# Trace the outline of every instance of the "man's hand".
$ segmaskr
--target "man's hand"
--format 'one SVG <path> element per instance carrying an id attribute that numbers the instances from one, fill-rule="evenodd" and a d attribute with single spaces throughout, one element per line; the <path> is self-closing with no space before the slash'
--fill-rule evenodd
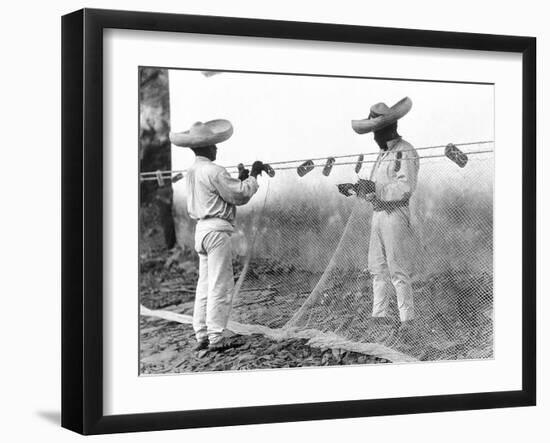
<path id="1" fill-rule="evenodd" d="M 244 165 L 241 163 L 239 163 L 237 167 L 239 172 L 238 176 L 239 180 L 243 181 L 247 179 L 249 176 L 249 170 L 244 168 Z"/>
<path id="2" fill-rule="evenodd" d="M 350 183 L 346 183 L 342 184 L 338 184 L 337 186 L 340 193 L 347 197 L 348 197 L 354 194 L 350 191 L 355 191 L 355 185 Z"/>
<path id="3" fill-rule="evenodd" d="M 359 179 L 357 183 L 355 185 L 355 191 L 358 196 L 362 198 L 366 198 L 366 195 L 375 192 L 375 184 L 372 180 Z"/>
<path id="4" fill-rule="evenodd" d="M 259 161 L 255 161 L 252 165 L 251 171 L 250 174 L 252 177 L 257 178 L 258 175 L 262 175 L 261 174 L 264 169 L 264 165 L 263 162 Z"/>
<path id="5" fill-rule="evenodd" d="M 375 184 L 373 181 L 360 179 L 356 184 L 346 183 L 337 185 L 339 192 L 348 197 L 354 194 L 368 201 L 373 201 L 375 197 Z"/>
<path id="6" fill-rule="evenodd" d="M 373 202 L 375 200 L 376 196 L 377 195 L 373 192 L 365 195 L 364 198 L 366 201 Z"/>

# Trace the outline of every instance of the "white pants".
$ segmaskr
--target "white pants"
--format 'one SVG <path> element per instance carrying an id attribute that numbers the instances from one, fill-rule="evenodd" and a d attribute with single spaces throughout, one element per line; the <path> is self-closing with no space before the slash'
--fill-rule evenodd
<path id="1" fill-rule="evenodd" d="M 400 207 L 389 212 L 376 210 L 373 214 L 368 259 L 368 266 L 373 278 L 373 317 L 389 317 L 389 298 L 392 292 L 392 284 L 395 289 L 397 298 L 397 302 L 401 321 L 414 319 L 414 307 L 411 280 L 412 268 L 413 240 L 408 207 Z"/>
<path id="2" fill-rule="evenodd" d="M 213 231 L 203 236 L 198 236 L 195 248 L 199 255 L 199 277 L 196 290 L 193 319 L 193 325 L 197 340 L 201 341 L 207 338 L 212 342 L 219 340 L 227 324 L 231 308 L 232 293 L 234 285 L 232 261 L 231 236 L 228 232 Z"/>

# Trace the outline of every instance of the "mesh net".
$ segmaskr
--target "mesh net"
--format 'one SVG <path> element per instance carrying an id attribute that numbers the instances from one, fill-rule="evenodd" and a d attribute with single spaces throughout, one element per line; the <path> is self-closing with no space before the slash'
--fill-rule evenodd
<path id="1" fill-rule="evenodd" d="M 426 155 L 422 152 L 417 187 L 410 202 L 410 226 L 415 245 L 408 252 L 414 265 L 412 280 L 415 320 L 404 335 L 401 331 L 395 293 L 390 296 L 390 321 L 382 322 L 371 317 L 373 300 L 372 279 L 367 264 L 373 205 L 355 197 L 345 197 L 337 192 L 336 184 L 357 181 L 357 175 L 351 165 L 335 166 L 328 178 L 317 168 L 303 177 L 298 176 L 295 167 L 278 170 L 274 178 L 262 177 L 259 191 L 249 204 L 239 209 L 233 241 L 236 256 L 235 274 L 240 275 L 246 256 L 250 261 L 241 288 L 234 298 L 231 320 L 246 324 L 254 324 L 277 328 L 329 332 L 356 343 L 378 343 L 420 360 L 446 360 L 491 358 L 493 354 L 493 157 L 491 153 L 470 155 L 468 164 L 462 169 L 445 157 Z M 191 245 L 191 224 L 183 223 L 178 237 Z M 362 168 L 370 169 L 371 164 L 365 163 Z M 471 146 L 469 150 L 474 151 L 480 147 Z"/>

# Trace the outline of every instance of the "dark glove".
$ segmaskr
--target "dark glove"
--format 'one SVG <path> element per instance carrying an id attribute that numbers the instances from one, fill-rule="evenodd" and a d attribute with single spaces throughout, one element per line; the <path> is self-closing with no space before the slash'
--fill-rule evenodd
<path id="1" fill-rule="evenodd" d="M 244 165 L 241 163 L 239 163 L 237 167 L 239 172 L 238 177 L 238 179 L 242 181 L 246 180 L 249 176 L 249 170 L 244 168 Z"/>
<path id="2" fill-rule="evenodd" d="M 365 197 L 367 194 L 375 192 L 375 184 L 373 181 L 360 179 L 356 184 L 346 183 L 337 185 L 339 192 L 348 197 L 352 195 L 351 191 L 354 191 L 355 194 L 360 197 Z"/>
<path id="3" fill-rule="evenodd" d="M 264 170 L 264 166 L 263 162 L 259 161 L 255 161 L 252 165 L 250 175 L 255 178 L 259 175 L 261 175 L 262 171 Z"/>
<path id="4" fill-rule="evenodd" d="M 340 193 L 347 197 L 354 195 L 349 191 L 354 190 L 355 190 L 355 185 L 350 183 L 345 183 L 343 184 L 338 184 L 337 186 Z"/>
<path id="5" fill-rule="evenodd" d="M 361 197 L 363 197 L 368 194 L 376 192 L 375 191 L 375 184 L 373 181 L 369 180 L 359 179 L 357 183 L 354 185 L 354 189 L 357 195 Z"/>

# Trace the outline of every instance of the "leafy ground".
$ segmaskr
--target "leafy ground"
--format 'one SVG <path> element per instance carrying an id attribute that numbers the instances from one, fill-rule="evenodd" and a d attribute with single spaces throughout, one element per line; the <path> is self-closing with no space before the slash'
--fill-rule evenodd
<path id="1" fill-rule="evenodd" d="M 308 346 L 304 339 L 290 339 L 277 342 L 261 335 L 241 336 L 229 334 L 235 347 L 222 352 L 194 351 L 193 347 L 196 343 L 191 325 L 176 323 L 153 317 L 140 316 L 140 369 L 142 374 L 161 374 L 165 373 L 236 370 L 384 363 L 389 361 L 379 358 L 339 349 L 321 349 Z M 284 324 L 289 317 L 303 302 L 316 276 L 299 273 L 262 262 L 252 263 L 252 287 L 244 288 L 241 297 L 234 302 L 235 314 L 241 322 L 267 323 L 262 320 L 272 319 L 268 326 L 275 327 Z M 196 255 L 177 248 L 169 252 L 149 251 L 141 255 L 140 302 L 149 309 L 163 309 L 185 314 L 192 314 L 195 284 L 198 276 Z M 234 263 L 235 275 L 239 274 L 242 264 L 239 259 Z M 277 299 L 277 315 L 273 315 L 273 302 Z M 280 275 L 286 275 L 285 282 L 280 281 Z M 279 281 L 269 278 L 276 275 Z M 294 292 L 288 290 L 291 286 Z"/>
<path id="2" fill-rule="evenodd" d="M 320 329 L 356 342 L 370 342 L 379 343 L 421 360 L 448 360 L 493 358 L 492 281 L 490 274 L 475 275 L 468 272 L 444 272 L 414 283 L 416 311 L 423 314 L 416 319 L 410 336 L 401 336 L 394 325 L 373 324 L 370 315 L 372 294 L 369 274 L 335 268 L 314 302 L 304 313 L 305 317 L 299 320 L 300 327 Z M 143 373 L 159 373 L 189 371 L 204 371 L 377 363 L 384 360 L 336 349 L 312 349 L 302 340 L 274 341 L 262 336 L 234 337 L 236 348 L 222 353 L 192 352 L 195 342 L 191 326 L 141 316 L 141 368 Z M 303 271 L 273 261 L 257 258 L 251 262 L 245 283 L 234 300 L 231 319 L 242 324 L 261 325 L 276 329 L 285 325 L 304 303 L 321 277 L 320 273 Z M 181 314 L 192 315 L 198 262 L 195 252 L 176 248 L 171 251 L 149 250 L 141 255 L 140 302 L 148 308 L 170 310 Z M 235 276 L 239 275 L 242 268 L 242 257 L 234 261 Z M 392 298 L 394 316 L 397 320 L 397 308 Z"/>
<path id="3" fill-rule="evenodd" d="M 189 372 L 239 370 L 317 366 L 326 366 L 373 363 L 382 363 L 387 361 L 358 353 L 342 351 L 338 349 L 322 349 L 309 347 L 304 340 L 287 340 L 276 342 L 258 334 L 247 336 L 235 336 L 230 337 L 236 347 L 222 352 L 210 352 L 206 350 L 196 352 L 192 350 L 195 343 L 192 326 L 148 317 L 142 317 L 140 334 L 141 346 L 141 357 L 140 366 L 142 374 L 155 374 Z"/>

